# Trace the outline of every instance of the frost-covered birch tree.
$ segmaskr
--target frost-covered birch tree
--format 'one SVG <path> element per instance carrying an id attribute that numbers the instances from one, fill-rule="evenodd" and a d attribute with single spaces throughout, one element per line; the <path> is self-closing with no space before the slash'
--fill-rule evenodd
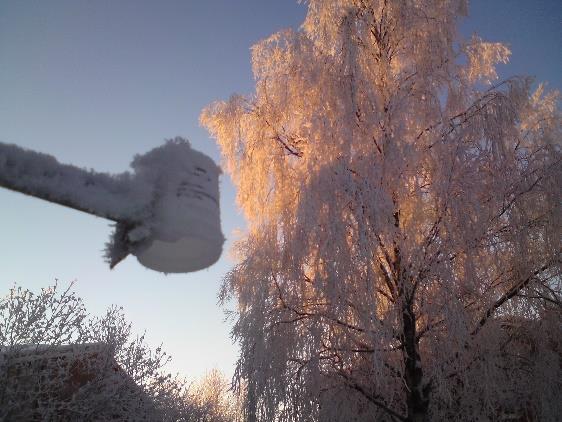
<path id="1" fill-rule="evenodd" d="M 251 49 L 257 91 L 251 96 L 236 96 L 205 108 L 200 119 L 221 147 L 224 164 L 238 190 L 237 199 L 248 220 L 248 231 L 233 249 L 239 262 L 225 279 L 222 298 L 234 297 L 239 302 L 233 334 L 242 347 L 234 380 L 248 382 L 246 409 L 249 420 L 277 421 L 468 420 L 557 420 L 562 413 L 561 380 L 562 323 L 561 312 L 561 118 L 556 94 L 522 76 L 498 82 L 495 65 L 507 62 L 511 51 L 504 45 L 474 37 L 462 40 L 457 31 L 458 20 L 467 15 L 466 0 L 309 0 L 307 17 L 299 31 L 281 31 Z"/>

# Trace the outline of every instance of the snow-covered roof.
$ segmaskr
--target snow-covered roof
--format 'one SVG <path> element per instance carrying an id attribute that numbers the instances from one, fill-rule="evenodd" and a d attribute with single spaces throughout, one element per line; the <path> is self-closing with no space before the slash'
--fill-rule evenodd
<path id="1" fill-rule="evenodd" d="M 4 356 L 9 355 L 12 364 L 48 358 L 74 357 L 84 355 L 90 355 L 94 354 L 103 355 L 107 355 L 111 354 L 111 348 L 107 343 L 99 342 L 94 343 L 71 344 L 63 345 L 31 344 L 8 346 L 0 347 L 0 359 Z"/>

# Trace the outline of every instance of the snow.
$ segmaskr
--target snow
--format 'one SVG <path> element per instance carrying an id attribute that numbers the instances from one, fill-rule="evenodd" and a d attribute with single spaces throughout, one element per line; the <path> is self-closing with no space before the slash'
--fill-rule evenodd
<path id="1" fill-rule="evenodd" d="M 0 186 L 115 221 L 116 229 L 107 247 L 106 255 L 112 267 L 131 253 L 146 267 L 166 273 L 195 271 L 212 265 L 220 257 L 224 240 L 220 225 L 219 195 L 218 180 L 221 170 L 209 157 L 191 148 L 189 142 L 182 138 L 177 137 L 143 155 L 136 156 L 131 165 L 133 173 L 126 172 L 118 175 L 98 173 L 59 163 L 53 156 L 24 149 L 14 145 L 0 144 Z"/>

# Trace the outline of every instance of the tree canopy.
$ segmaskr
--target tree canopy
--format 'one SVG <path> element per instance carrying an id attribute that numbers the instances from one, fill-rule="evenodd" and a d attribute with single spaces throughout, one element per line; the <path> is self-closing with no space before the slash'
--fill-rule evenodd
<path id="1" fill-rule="evenodd" d="M 250 96 L 233 95 L 228 101 L 214 103 L 204 110 L 200 120 L 220 145 L 225 168 L 238 190 L 236 200 L 248 219 L 248 231 L 233 249 L 239 262 L 226 277 L 221 297 L 238 299 L 237 319 L 232 334 L 242 345 L 235 380 L 248 382 L 247 410 L 250 420 L 349 420 L 498 420 L 514 416 L 554 421 L 561 413 L 561 204 L 561 122 L 556 92 L 549 92 L 526 76 L 497 81 L 496 64 L 507 62 L 511 51 L 501 43 L 487 42 L 476 36 L 464 40 L 457 32 L 458 21 L 467 14 L 466 0 L 309 0 L 307 17 L 300 30 L 278 32 L 251 48 L 256 91 Z"/>

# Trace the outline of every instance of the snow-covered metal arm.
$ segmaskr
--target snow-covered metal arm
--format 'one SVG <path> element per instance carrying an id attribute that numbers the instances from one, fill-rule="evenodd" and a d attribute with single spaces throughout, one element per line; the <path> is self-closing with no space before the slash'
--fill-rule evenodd
<path id="1" fill-rule="evenodd" d="M 0 186 L 9 189 L 92 214 L 117 222 L 123 219 L 142 212 L 150 198 L 150 192 L 140 189 L 129 173 L 116 176 L 86 170 L 70 165 L 61 164 L 52 156 L 24 149 L 14 145 L 0 144 Z"/>
<path id="2" fill-rule="evenodd" d="M 136 156 L 131 165 L 134 171 L 115 175 L 94 172 L 59 163 L 54 157 L 15 146 L 0 143 L 0 186 L 114 221 L 117 227 L 106 249 L 106 255 L 112 268 L 131 252 L 146 267 L 164 272 L 182 272 L 195 271 L 212 265 L 220 256 L 224 240 L 220 227 L 218 179 L 220 170 L 209 157 L 192 149 L 187 141 L 181 138 L 176 138 L 142 156 Z"/>

